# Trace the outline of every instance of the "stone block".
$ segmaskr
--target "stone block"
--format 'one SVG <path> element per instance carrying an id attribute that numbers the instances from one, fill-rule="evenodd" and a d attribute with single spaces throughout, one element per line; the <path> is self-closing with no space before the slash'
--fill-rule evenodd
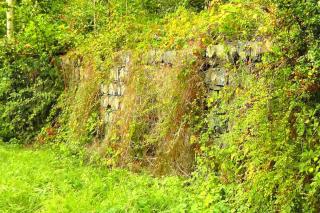
<path id="1" fill-rule="evenodd" d="M 118 68 L 112 68 L 110 71 L 110 79 L 113 80 L 117 80 L 118 78 Z"/>
<path id="2" fill-rule="evenodd" d="M 119 86 L 119 92 L 121 96 L 123 96 L 126 89 L 126 87 L 124 83 L 121 83 L 117 86 Z"/>
<path id="3" fill-rule="evenodd" d="M 251 56 L 251 52 L 250 48 L 248 44 L 248 42 L 239 42 L 238 51 L 240 58 L 240 60 L 245 62 L 249 60 Z"/>
<path id="4" fill-rule="evenodd" d="M 101 84 L 100 86 L 100 90 L 101 94 L 104 94 L 102 95 L 108 94 L 109 86 L 105 84 Z"/>
<path id="5" fill-rule="evenodd" d="M 163 51 L 159 49 L 155 49 L 151 50 L 145 54 L 143 54 L 142 58 L 142 62 L 145 64 L 149 65 L 153 65 L 158 64 L 162 62 L 162 58 L 161 57 L 163 53 Z"/>
<path id="6" fill-rule="evenodd" d="M 250 44 L 251 52 L 251 56 L 252 58 L 257 56 L 258 55 L 262 54 L 262 42 L 251 42 Z"/>
<path id="7" fill-rule="evenodd" d="M 109 106 L 109 101 L 108 96 L 103 96 L 101 100 L 101 106 L 106 109 L 111 108 L 110 104 Z"/>
<path id="8" fill-rule="evenodd" d="M 110 110 L 119 110 L 121 108 L 121 104 L 120 97 L 116 96 L 105 96 L 104 98 L 103 96 L 102 106 L 107 109 Z"/>
<path id="9" fill-rule="evenodd" d="M 175 51 L 167 51 L 163 53 L 161 57 L 161 62 L 168 65 L 168 64 L 172 65 L 176 63 L 175 62 L 177 57 L 177 52 Z"/>
<path id="10" fill-rule="evenodd" d="M 112 110 L 108 110 L 105 115 L 105 122 L 107 123 L 111 123 L 113 119 L 113 111 Z"/>
<path id="11" fill-rule="evenodd" d="M 223 60 L 226 59 L 227 59 L 227 55 L 225 46 L 221 44 L 216 44 L 218 45 L 210 45 L 207 47 L 206 54 L 207 57 L 210 58 L 218 57 L 218 58 Z"/>
<path id="12" fill-rule="evenodd" d="M 124 82 L 126 78 L 128 75 L 128 69 L 125 67 L 121 67 L 120 69 L 119 67 L 118 75 L 118 79 L 116 79 L 120 82 Z"/>
<path id="13" fill-rule="evenodd" d="M 250 44 L 251 54 L 251 61 L 255 63 L 261 62 L 262 60 L 262 56 L 263 52 L 262 47 L 263 49 L 262 45 L 263 46 L 262 42 L 253 42 Z"/>
<path id="14" fill-rule="evenodd" d="M 121 96 L 122 92 L 121 91 L 121 86 L 119 85 L 122 85 L 118 82 L 113 82 L 109 84 L 108 93 L 107 92 L 108 96 Z"/>
<path id="15" fill-rule="evenodd" d="M 238 50 L 235 46 L 230 46 L 229 48 L 228 55 L 228 59 L 231 64 L 236 65 L 240 58 L 240 56 Z"/>
<path id="16" fill-rule="evenodd" d="M 249 42 L 238 42 L 238 46 L 240 58 L 242 61 L 246 62 L 250 61 L 256 63 L 261 62 L 262 56 L 265 52 L 267 52 L 264 47 L 264 42 L 260 41 L 251 41 Z"/>
<path id="17" fill-rule="evenodd" d="M 205 74 L 205 83 L 211 88 L 218 87 L 216 86 L 221 87 L 225 86 L 225 70 L 222 68 L 210 68 Z"/>
<path id="18" fill-rule="evenodd" d="M 120 56 L 120 63 L 125 66 L 129 66 L 131 59 L 131 53 L 129 52 L 122 52 Z"/>

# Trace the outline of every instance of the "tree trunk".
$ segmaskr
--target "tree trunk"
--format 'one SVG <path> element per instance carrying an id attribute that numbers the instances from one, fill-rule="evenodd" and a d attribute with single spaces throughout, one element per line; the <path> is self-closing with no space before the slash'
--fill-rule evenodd
<path id="1" fill-rule="evenodd" d="M 96 13 L 96 0 L 93 0 L 94 11 L 93 18 L 93 28 L 95 33 L 96 33 L 97 23 L 95 22 L 97 22 L 96 18 L 97 20 Z"/>
<path id="2" fill-rule="evenodd" d="M 14 26 L 14 0 L 6 0 L 8 8 L 7 9 L 7 14 L 6 12 L 7 18 L 7 36 L 8 40 L 13 40 Z"/>

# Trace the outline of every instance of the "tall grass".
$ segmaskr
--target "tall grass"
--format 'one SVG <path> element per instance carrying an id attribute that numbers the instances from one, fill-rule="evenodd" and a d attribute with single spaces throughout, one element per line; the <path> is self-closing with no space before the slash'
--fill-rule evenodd
<path id="1" fill-rule="evenodd" d="M 5 146 L 0 146 L 0 212 L 6 212 L 10 213 L 17 212 L 86 212 L 185 212 L 192 207 L 190 197 L 185 190 L 183 185 L 183 181 L 175 177 L 167 177 L 163 179 L 159 179 L 153 178 L 147 175 L 136 175 L 123 170 L 114 170 L 110 171 L 104 168 L 91 166 L 82 165 L 79 161 L 71 157 L 62 157 L 55 154 L 49 150 L 39 150 L 23 149 Z"/>

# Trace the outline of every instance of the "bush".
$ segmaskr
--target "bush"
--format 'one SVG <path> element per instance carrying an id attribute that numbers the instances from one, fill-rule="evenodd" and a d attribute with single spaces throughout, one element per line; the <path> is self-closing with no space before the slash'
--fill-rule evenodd
<path id="1" fill-rule="evenodd" d="M 55 20 L 52 16 L 45 14 L 41 14 L 39 10 L 36 15 L 23 24 L 16 34 L 14 42 L 7 43 L 5 40 L 1 41 L 1 47 L 0 56 L 1 60 L 0 67 L 0 115 L 0 137 L 5 141 L 16 141 L 25 142 L 32 138 L 47 120 L 45 120 L 52 106 L 63 89 L 63 81 L 58 69 L 59 59 L 59 55 L 63 54 L 71 44 L 69 40 L 70 36 L 64 23 Z M 17 19 L 22 21 L 22 14 L 18 12 L 21 8 L 17 9 Z M 24 9 L 30 9 L 31 5 L 23 5 Z"/>

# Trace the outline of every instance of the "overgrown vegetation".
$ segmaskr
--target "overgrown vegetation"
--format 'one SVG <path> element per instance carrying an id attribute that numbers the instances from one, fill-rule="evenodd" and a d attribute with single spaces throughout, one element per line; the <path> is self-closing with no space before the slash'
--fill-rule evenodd
<path id="1" fill-rule="evenodd" d="M 0 139 L 7 142 L 23 143 L 32 142 L 59 150 L 63 155 L 80 159 L 87 163 L 100 164 L 109 168 L 121 167 L 138 172 L 147 170 L 155 175 L 181 175 L 186 177 L 186 185 L 191 185 L 188 189 L 171 185 L 174 195 L 165 206 L 149 205 L 154 195 L 157 202 L 164 195 L 148 194 L 146 202 L 136 204 L 149 209 L 132 206 L 133 210 L 156 211 L 165 210 L 175 202 L 182 203 L 173 210 L 179 211 L 224 212 L 319 212 L 320 168 L 320 130 L 320 53 L 319 49 L 320 25 L 320 5 L 318 1 L 256 0 L 252 1 L 240 0 L 221 1 L 191 0 L 180 1 L 164 0 L 108 0 L 30 1 L 16 1 L 14 42 L 5 38 L 1 39 L 0 62 Z M 256 50 L 246 48 L 243 59 L 220 63 L 225 71 L 226 82 L 221 92 L 210 92 L 203 73 L 207 66 L 218 66 L 208 59 L 207 47 L 218 44 L 227 47 L 232 43 L 258 42 L 267 43 L 268 51 L 258 56 L 260 63 L 256 63 L 245 54 Z M 105 118 L 107 110 L 101 106 L 101 87 L 112 83 L 112 69 L 123 65 L 120 58 L 129 54 L 129 73 L 125 82 L 126 90 L 122 100 L 123 108 L 113 113 L 113 120 L 108 123 Z M 131 201 L 125 195 L 120 203 L 102 204 L 102 210 L 117 206 L 119 211 L 125 211 Z M 0 10 L 1 26 L 5 25 L 5 9 Z M 94 207 L 89 203 L 84 203 L 84 212 Z M 154 62 L 150 63 L 150 54 L 156 51 Z M 163 60 L 160 55 L 168 51 L 172 52 Z M 180 190 L 188 190 L 185 198 L 180 200 L 183 194 Z M 117 191 L 111 180 L 108 186 Z M 72 191 L 71 198 L 65 202 L 74 203 Z M 77 176 L 81 168 L 71 176 Z M 1 29 L 0 33 L 4 36 L 5 31 Z M 105 180 L 98 179 L 99 185 Z M 179 200 L 173 199 L 176 194 Z M 43 207 L 30 206 L 39 209 Z"/>
<path id="2" fill-rule="evenodd" d="M 57 67 L 60 55 L 64 54 L 73 43 L 70 35 L 65 24 L 62 20 L 56 20 L 58 11 L 61 11 L 62 3 L 57 2 L 53 4 L 49 2 L 36 4 L 26 1 L 22 1 L 15 11 L 16 29 L 14 42 L 7 41 L 4 39 L 1 40 L 0 65 L 0 76 L 1 80 L 0 87 L 0 138 L 5 141 L 18 142 L 25 142 L 34 137 L 46 121 L 46 118 L 50 110 L 63 90 L 62 78 Z"/>
<path id="3" fill-rule="evenodd" d="M 104 168 L 82 165 L 80 161 L 74 158 L 63 158 L 54 154 L 47 150 L 23 150 L 16 148 L 1 145 L 0 150 L 0 157 L 1 161 L 0 168 L 1 173 L 0 182 L 0 206 L 1 212 L 84 212 L 171 212 L 192 211 L 199 212 L 193 204 L 192 199 L 184 190 L 183 182 L 176 177 L 168 177 L 161 179 L 152 178 L 146 175 L 137 175 L 118 170 L 109 171 Z"/>

